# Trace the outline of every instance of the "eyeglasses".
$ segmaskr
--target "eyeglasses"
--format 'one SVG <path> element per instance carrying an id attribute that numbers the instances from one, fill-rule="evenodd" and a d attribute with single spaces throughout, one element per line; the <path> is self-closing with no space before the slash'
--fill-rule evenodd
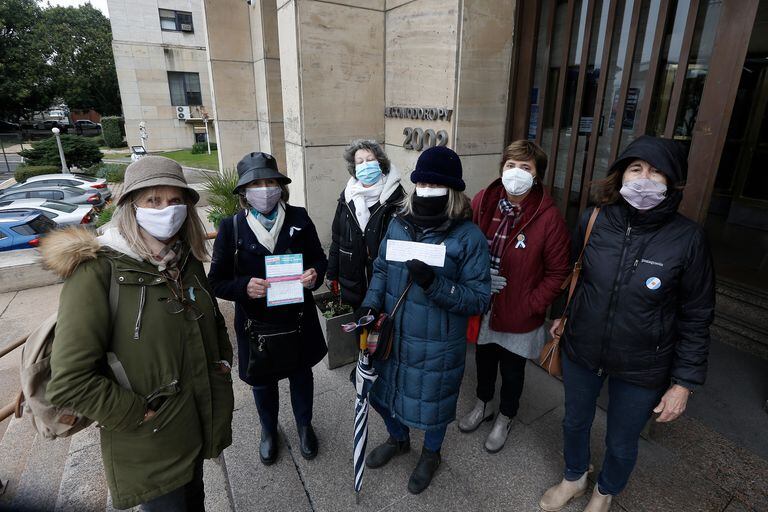
<path id="1" fill-rule="evenodd" d="M 166 311 L 171 314 L 177 314 L 184 313 L 185 318 L 190 321 L 196 321 L 202 318 L 204 314 L 197 306 L 194 302 L 190 301 L 181 294 L 177 292 L 176 287 L 169 281 L 167 281 L 168 287 L 174 297 L 160 298 L 158 300 L 164 303 Z"/>
<path id="2" fill-rule="evenodd" d="M 352 322 L 340 325 L 344 332 L 352 332 L 356 331 L 359 327 L 364 327 L 372 323 L 376 318 L 372 315 L 367 315 L 362 317 L 356 322 Z"/>

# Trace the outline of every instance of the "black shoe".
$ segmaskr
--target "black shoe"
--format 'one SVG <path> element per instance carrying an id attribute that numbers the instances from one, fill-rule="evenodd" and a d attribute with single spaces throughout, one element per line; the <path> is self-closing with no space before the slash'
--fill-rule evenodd
<path id="1" fill-rule="evenodd" d="M 318 452 L 318 440 L 311 424 L 306 426 L 298 426 L 298 434 L 299 438 L 301 455 L 307 460 L 310 460 L 316 457 Z"/>
<path id="2" fill-rule="evenodd" d="M 373 469 L 381 467 L 388 463 L 394 456 L 404 454 L 410 452 L 410 440 L 398 441 L 390 436 L 386 442 L 376 447 L 366 458 L 366 466 Z"/>
<path id="3" fill-rule="evenodd" d="M 409 492 L 413 494 L 418 494 L 425 490 L 429 485 L 440 464 L 441 460 L 440 451 L 433 452 L 423 448 L 420 458 L 409 480 L 408 487 Z"/>
<path id="4" fill-rule="evenodd" d="M 259 449 L 259 454 L 261 462 L 265 465 L 271 465 L 276 461 L 278 452 L 278 436 L 277 432 L 271 432 L 262 428 L 261 435 L 261 439 Z"/>

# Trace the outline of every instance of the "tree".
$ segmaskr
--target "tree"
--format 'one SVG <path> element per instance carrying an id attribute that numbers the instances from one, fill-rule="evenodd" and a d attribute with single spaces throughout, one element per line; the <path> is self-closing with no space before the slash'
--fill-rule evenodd
<path id="1" fill-rule="evenodd" d="M 56 101 L 62 101 L 71 108 L 86 109 L 92 108 L 104 115 L 121 115 L 121 104 L 112 48 L 112 38 L 109 20 L 89 3 L 79 7 L 53 7 L 41 8 L 36 0 L 0 0 L 0 118 L 16 120 L 20 117 L 50 108 Z"/>
<path id="2" fill-rule="evenodd" d="M 48 63 L 52 50 L 45 34 L 45 27 L 40 23 L 42 11 L 34 0 L 0 0 L 0 118 L 15 120 L 27 113 L 48 108 L 54 100 L 53 81 Z"/>
<path id="3" fill-rule="evenodd" d="M 58 94 L 70 108 L 87 109 L 92 108 L 103 115 L 121 115 L 121 104 L 112 47 L 112 38 L 110 22 L 102 13 L 90 4 L 86 4 L 79 7 L 50 7 L 42 11 L 41 23 L 46 27 L 49 44 L 53 51 L 50 59 L 51 75 L 56 83 Z"/>

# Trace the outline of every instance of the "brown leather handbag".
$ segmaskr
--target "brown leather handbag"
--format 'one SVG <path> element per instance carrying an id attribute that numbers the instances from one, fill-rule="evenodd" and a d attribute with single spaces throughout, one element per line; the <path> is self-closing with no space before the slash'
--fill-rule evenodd
<path id="1" fill-rule="evenodd" d="M 562 376 L 562 371 L 560 347 L 560 339 L 563 333 L 568 318 L 565 314 L 572 298 L 581 272 L 583 255 L 593 228 L 601 208 L 596 207 L 591 214 L 586 230 L 584 241 L 579 257 L 575 263 L 571 273 L 561 286 L 561 289 L 569 288 L 568 297 L 564 311 L 554 337 L 544 345 L 540 354 L 539 365 L 545 369 L 550 375 L 558 377 Z"/>

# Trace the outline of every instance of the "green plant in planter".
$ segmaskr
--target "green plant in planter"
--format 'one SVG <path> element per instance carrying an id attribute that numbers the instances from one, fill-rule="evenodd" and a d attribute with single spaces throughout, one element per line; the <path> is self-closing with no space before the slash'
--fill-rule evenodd
<path id="1" fill-rule="evenodd" d="M 332 295 L 329 298 L 321 299 L 317 305 L 325 318 L 329 319 L 346 314 L 351 313 L 353 308 L 348 304 L 342 302 L 340 298 Z"/>
<path id="2" fill-rule="evenodd" d="M 208 193 L 209 211 L 207 217 L 214 225 L 218 229 L 219 225 L 224 218 L 231 216 L 238 212 L 241 208 L 239 203 L 238 196 L 232 193 L 238 182 L 238 176 L 235 170 L 230 168 L 220 173 L 213 173 L 206 176 L 205 188 Z"/>

